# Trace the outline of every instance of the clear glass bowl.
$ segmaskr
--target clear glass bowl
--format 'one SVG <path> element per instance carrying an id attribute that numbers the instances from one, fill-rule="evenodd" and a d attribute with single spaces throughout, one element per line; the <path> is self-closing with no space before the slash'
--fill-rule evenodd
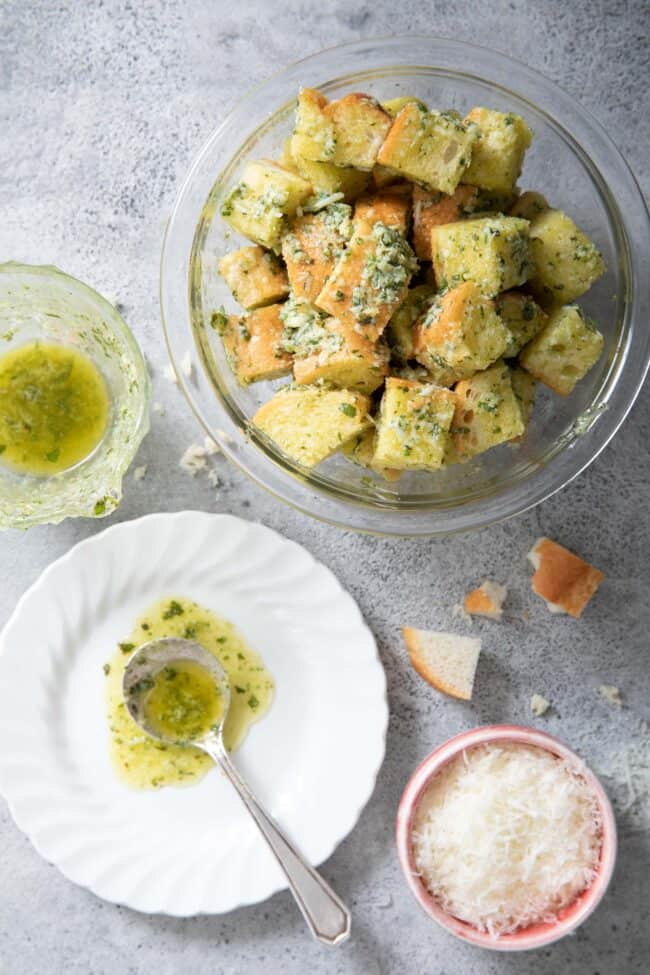
<path id="1" fill-rule="evenodd" d="M 105 379 L 111 400 L 109 420 L 104 436 L 93 452 L 76 465 L 56 475 L 41 477 L 16 473 L 0 465 L 0 528 L 26 528 L 39 523 L 57 523 L 68 517 L 80 516 L 99 517 L 109 514 L 119 504 L 123 477 L 149 427 L 150 382 L 143 356 L 130 330 L 112 305 L 86 285 L 52 267 L 7 263 L 0 266 L 0 355 L 13 347 L 38 339 L 75 347 L 95 364 Z"/>
<path id="2" fill-rule="evenodd" d="M 567 484 L 597 456 L 617 430 L 635 400 L 647 369 L 650 343 L 649 221 L 643 198 L 629 168 L 601 126 L 567 94 L 527 66 L 484 48 L 437 37 L 406 36 L 357 42 L 324 51 L 296 63 L 249 93 L 213 134 L 196 159 L 182 187 L 168 225 L 162 253 L 161 300 L 167 343 L 181 386 L 196 416 L 229 456 L 257 482 L 298 509 L 326 521 L 355 530 L 398 535 L 443 535 L 492 523 L 528 509 Z M 567 211 L 597 243 L 607 263 L 607 272 L 580 302 L 605 335 L 605 351 L 599 363 L 566 399 L 540 388 L 527 438 L 518 446 L 503 445 L 466 464 L 435 473 L 410 473 L 390 485 L 337 454 L 311 472 L 290 463 L 249 423 L 256 410 L 283 381 L 240 388 L 228 366 L 219 337 L 209 326 L 211 312 L 221 305 L 232 311 L 237 308 L 217 270 L 218 257 L 241 244 L 219 215 L 220 203 L 248 158 L 276 157 L 291 130 L 296 93 L 301 86 L 319 87 L 331 99 L 350 91 L 365 91 L 382 100 L 406 94 L 417 96 L 433 107 L 457 108 L 462 114 L 477 104 L 522 114 L 535 132 L 520 184 L 540 191 L 556 206 Z M 189 352 L 194 369 L 179 366 Z"/>

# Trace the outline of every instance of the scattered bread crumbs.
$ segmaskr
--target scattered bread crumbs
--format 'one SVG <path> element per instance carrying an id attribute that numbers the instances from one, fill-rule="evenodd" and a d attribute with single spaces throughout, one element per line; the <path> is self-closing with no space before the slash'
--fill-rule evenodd
<path id="1" fill-rule="evenodd" d="M 158 415 L 163 416 L 167 413 L 166 412 L 164 405 L 157 401 L 153 403 L 152 408 L 153 412 Z"/>
<path id="2" fill-rule="evenodd" d="M 178 384 L 178 379 L 175 370 L 171 364 L 168 364 L 164 367 L 163 372 L 164 378 L 170 382 L 176 385 Z"/>
<path id="3" fill-rule="evenodd" d="M 229 434 L 221 429 L 215 430 L 215 432 L 221 442 L 227 445 L 235 444 L 235 439 Z"/>
<path id="4" fill-rule="evenodd" d="M 567 549 L 550 539 L 542 537 L 535 544 L 528 554 L 528 558 L 536 570 L 531 580 L 532 590 L 545 601 L 550 611 L 556 613 L 565 613 L 575 618 L 579 617 L 605 577 L 603 573 Z"/>
<path id="5" fill-rule="evenodd" d="M 507 587 L 489 580 L 484 580 L 479 587 L 473 590 L 466 595 L 463 602 L 463 607 L 467 614 L 483 616 L 495 620 L 501 620 L 503 613 L 503 604 L 507 596 Z"/>
<path id="6" fill-rule="evenodd" d="M 194 371 L 194 367 L 192 362 L 191 351 L 188 349 L 182 359 L 180 365 L 181 370 L 186 377 L 191 379 L 193 375 Z"/>
<path id="7" fill-rule="evenodd" d="M 452 606 L 451 610 L 452 616 L 453 616 L 464 621 L 470 625 L 472 625 L 473 621 L 472 618 L 461 603 L 457 603 Z"/>
<path id="8" fill-rule="evenodd" d="M 204 439 L 203 444 L 206 456 L 213 456 L 221 452 L 219 445 L 209 436 L 205 436 Z"/>
<path id="9" fill-rule="evenodd" d="M 191 476 L 195 477 L 197 473 L 207 468 L 207 458 L 205 449 L 202 445 L 194 443 L 188 446 L 180 460 L 179 467 Z"/>
<path id="10" fill-rule="evenodd" d="M 530 707 L 531 711 L 534 715 L 539 717 L 544 715 L 551 706 L 550 702 L 546 698 L 539 694 L 536 693 L 531 696 L 530 703 Z"/>
<path id="11" fill-rule="evenodd" d="M 133 475 L 134 480 L 139 482 L 143 480 L 147 472 L 147 464 L 136 467 L 134 470 Z"/>
<path id="12" fill-rule="evenodd" d="M 402 632 L 412 666 L 431 686 L 444 693 L 463 700 L 469 700 L 472 696 L 475 673 L 481 648 L 481 640 L 449 633 L 434 632 L 404 627 Z"/>
<path id="13" fill-rule="evenodd" d="M 601 684 L 598 689 L 600 696 L 613 706 L 618 708 L 622 708 L 623 702 L 619 688 L 613 685 Z"/>
<path id="14" fill-rule="evenodd" d="M 215 488 L 219 487 L 221 483 L 219 475 L 217 471 L 212 467 L 208 472 L 208 480 L 211 486 L 211 487 Z"/>

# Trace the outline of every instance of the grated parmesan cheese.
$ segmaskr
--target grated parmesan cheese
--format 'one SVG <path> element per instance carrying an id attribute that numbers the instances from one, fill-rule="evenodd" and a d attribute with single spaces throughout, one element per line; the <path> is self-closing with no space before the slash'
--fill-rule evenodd
<path id="1" fill-rule="evenodd" d="M 478 746 L 470 749 L 444 767 L 427 788 L 416 811 L 413 832 L 413 850 L 417 869 L 429 891 L 447 912 L 496 937 L 536 923 L 552 921 L 593 881 L 601 849 L 600 818 L 597 803 L 585 780 L 570 765 L 540 748 L 515 744 Z"/>

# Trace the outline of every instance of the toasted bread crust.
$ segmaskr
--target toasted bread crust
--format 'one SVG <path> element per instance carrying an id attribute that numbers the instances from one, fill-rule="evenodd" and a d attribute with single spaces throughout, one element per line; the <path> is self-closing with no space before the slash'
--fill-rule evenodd
<path id="1" fill-rule="evenodd" d="M 402 631 L 404 640 L 409 656 L 410 661 L 416 672 L 434 688 L 452 697 L 462 700 L 470 700 L 472 696 L 472 688 L 468 691 L 451 683 L 432 670 L 420 644 L 418 629 L 403 627 Z"/>
<path id="2" fill-rule="evenodd" d="M 559 544 L 543 536 L 535 544 L 528 555 L 536 570 L 531 581 L 533 591 L 547 602 L 550 607 L 576 618 L 580 616 L 605 577 L 602 572 Z"/>

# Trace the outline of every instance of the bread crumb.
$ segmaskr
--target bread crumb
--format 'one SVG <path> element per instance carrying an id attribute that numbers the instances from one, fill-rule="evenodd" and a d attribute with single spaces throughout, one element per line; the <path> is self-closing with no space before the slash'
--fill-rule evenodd
<path id="1" fill-rule="evenodd" d="M 536 570 L 531 580 L 532 590 L 545 601 L 549 610 L 554 613 L 565 613 L 575 618 L 579 617 L 605 577 L 603 573 L 564 547 L 546 537 L 540 537 L 527 556 Z"/>
<path id="2" fill-rule="evenodd" d="M 235 443 L 235 441 L 233 437 L 222 429 L 217 429 L 215 432 L 217 436 L 221 442 L 227 445 L 231 445 Z"/>
<path id="3" fill-rule="evenodd" d="M 213 488 L 219 487 L 221 483 L 219 475 L 217 471 L 212 467 L 208 472 L 208 480 L 210 484 Z"/>
<path id="4" fill-rule="evenodd" d="M 478 588 L 473 590 L 464 597 L 463 607 L 466 613 L 485 617 L 496 620 L 501 620 L 503 613 L 502 607 L 507 595 L 507 588 L 501 584 L 485 579 Z"/>
<path id="5" fill-rule="evenodd" d="M 165 379 L 175 385 L 179 384 L 178 383 L 178 379 L 175 370 L 171 364 L 167 364 L 163 370 L 163 374 Z"/>
<path id="6" fill-rule="evenodd" d="M 623 702 L 619 688 L 613 685 L 601 684 L 598 689 L 600 696 L 613 706 L 617 708 L 622 708 Z"/>
<path id="7" fill-rule="evenodd" d="M 191 350 L 188 349 L 182 359 L 180 365 L 181 370 L 186 377 L 190 379 L 193 377 L 194 370 L 194 366 L 192 360 L 191 354 Z"/>
<path id="8" fill-rule="evenodd" d="M 164 405 L 157 401 L 153 403 L 152 408 L 153 412 L 158 415 L 163 416 L 167 413 L 166 412 Z"/>
<path id="9" fill-rule="evenodd" d="M 531 712 L 536 716 L 542 716 L 547 712 L 550 707 L 550 702 L 546 698 L 539 694 L 536 693 L 531 696 L 530 705 Z"/>
<path id="10" fill-rule="evenodd" d="M 142 481 L 146 474 L 148 465 L 144 464 L 135 468 L 133 473 L 133 477 L 136 482 Z"/>
<path id="11" fill-rule="evenodd" d="M 213 456 L 221 452 L 219 445 L 209 436 L 205 436 L 203 442 L 205 451 L 207 456 Z"/>
<path id="12" fill-rule="evenodd" d="M 179 467 L 191 476 L 195 477 L 197 473 L 206 469 L 207 465 L 206 452 L 204 447 L 197 443 L 189 445 L 180 460 Z"/>
<path id="13" fill-rule="evenodd" d="M 452 616 L 453 616 L 464 621 L 470 625 L 473 625 L 473 621 L 472 618 L 461 603 L 457 603 L 452 606 L 451 610 Z"/>

